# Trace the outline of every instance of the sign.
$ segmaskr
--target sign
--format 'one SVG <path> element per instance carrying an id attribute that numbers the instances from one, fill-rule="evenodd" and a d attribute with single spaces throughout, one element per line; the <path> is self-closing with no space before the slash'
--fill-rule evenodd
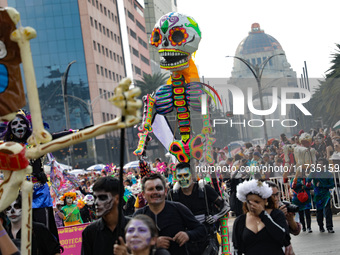
<path id="1" fill-rule="evenodd" d="M 85 223 L 85 224 L 76 225 L 72 226 L 58 228 L 59 239 L 61 245 L 64 249 L 64 254 L 71 255 L 77 255 L 81 254 L 82 237 L 82 233 L 89 223 Z"/>

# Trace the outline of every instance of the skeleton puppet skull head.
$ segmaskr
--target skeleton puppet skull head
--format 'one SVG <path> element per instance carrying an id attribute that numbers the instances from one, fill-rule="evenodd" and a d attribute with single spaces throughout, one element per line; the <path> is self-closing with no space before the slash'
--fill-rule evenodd
<path id="1" fill-rule="evenodd" d="M 93 195 L 89 194 L 87 194 L 84 198 L 85 202 L 87 205 L 92 206 L 94 203 L 94 199 Z"/>
<path id="2" fill-rule="evenodd" d="M 28 128 L 27 124 L 24 119 L 17 116 L 14 120 L 11 121 L 10 125 L 12 132 L 14 136 L 20 139 L 22 139 L 26 133 Z"/>
<path id="3" fill-rule="evenodd" d="M 196 22 L 193 18 L 176 12 L 172 12 L 161 17 L 155 25 L 154 29 L 152 32 L 150 40 L 151 45 L 157 47 L 160 54 L 160 67 L 167 70 L 175 71 L 182 70 L 188 67 L 191 56 L 198 48 L 198 45 L 201 39 L 201 32 Z"/>

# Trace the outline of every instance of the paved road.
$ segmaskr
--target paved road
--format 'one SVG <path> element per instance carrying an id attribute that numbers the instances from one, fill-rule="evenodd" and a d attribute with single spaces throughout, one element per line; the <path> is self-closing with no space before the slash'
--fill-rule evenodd
<path id="1" fill-rule="evenodd" d="M 335 234 L 329 234 L 327 231 L 323 233 L 319 233 L 319 228 L 316 221 L 316 217 L 312 215 L 312 227 L 313 233 L 307 233 L 302 232 L 297 236 L 292 236 L 292 244 L 296 255 L 306 255 L 323 254 L 321 255 L 328 254 L 335 254 L 340 255 L 340 215 L 333 215 L 333 221 Z M 233 223 L 235 218 L 230 218 L 229 222 L 230 242 L 231 244 L 231 235 Z M 233 251 L 232 246 L 231 249 Z"/>

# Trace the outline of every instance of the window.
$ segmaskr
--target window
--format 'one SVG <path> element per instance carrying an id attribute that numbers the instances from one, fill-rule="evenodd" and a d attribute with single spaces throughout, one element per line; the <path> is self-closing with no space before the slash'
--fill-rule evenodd
<path id="1" fill-rule="evenodd" d="M 105 16 L 107 15 L 107 11 L 105 6 L 104 8 L 104 12 Z"/>
<path id="2" fill-rule="evenodd" d="M 117 36 L 117 41 L 120 46 L 120 38 L 121 37 Z"/>
<path id="3" fill-rule="evenodd" d="M 115 42 L 117 42 L 117 38 L 116 34 L 114 34 L 114 38 Z"/>
<path id="4" fill-rule="evenodd" d="M 92 5 L 95 6 L 94 0 L 92 0 Z"/>
<path id="5" fill-rule="evenodd" d="M 105 52 L 103 44 L 102 46 L 102 52 L 104 56 L 105 54 Z"/>
<path id="6" fill-rule="evenodd" d="M 136 51 L 136 49 L 132 47 L 132 53 L 137 57 L 139 57 L 139 53 L 137 49 Z"/>
<path id="7" fill-rule="evenodd" d="M 117 61 L 119 64 L 119 55 L 117 53 Z"/>
<path id="8" fill-rule="evenodd" d="M 137 36 L 135 32 L 134 31 L 130 29 L 130 35 L 135 39 L 137 39 Z"/>
<path id="9" fill-rule="evenodd" d="M 110 116 L 108 112 L 106 115 L 107 117 L 107 121 L 111 120 L 109 118 L 109 116 Z"/>
<path id="10" fill-rule="evenodd" d="M 252 58 L 251 61 L 253 65 L 256 65 L 256 61 L 255 58 Z"/>
<path id="11" fill-rule="evenodd" d="M 135 67 L 135 73 L 141 75 L 141 69 L 136 66 Z"/>
<path id="12" fill-rule="evenodd" d="M 119 81 L 119 76 L 120 75 L 116 74 L 116 80 Z"/>
<path id="13" fill-rule="evenodd" d="M 108 53 L 108 49 L 106 47 L 106 56 L 108 57 L 109 56 Z"/>
<path id="14" fill-rule="evenodd" d="M 93 47 L 95 51 L 96 49 L 96 43 L 97 42 L 93 41 Z"/>
<path id="15" fill-rule="evenodd" d="M 109 79 L 111 80 L 112 79 L 111 72 L 109 69 Z"/>
<path id="16" fill-rule="evenodd" d="M 103 28 L 103 34 L 106 35 L 106 29 L 104 25 Z"/>
<path id="17" fill-rule="evenodd" d="M 95 28 L 98 29 L 97 22 L 95 19 L 94 23 L 95 21 Z"/>
<path id="18" fill-rule="evenodd" d="M 100 74 L 99 65 L 96 65 L 97 73 L 98 74 Z"/>
<path id="19" fill-rule="evenodd" d="M 99 92 L 100 98 L 102 98 L 102 89 L 100 87 Z"/>
<path id="20" fill-rule="evenodd" d="M 115 23 L 118 24 L 118 19 L 116 15 L 115 18 Z"/>
<path id="21" fill-rule="evenodd" d="M 261 63 L 261 58 L 257 58 L 257 64 L 260 65 Z"/>
<path id="22" fill-rule="evenodd" d="M 107 29 L 107 37 L 109 37 L 110 36 L 108 27 Z"/>
<path id="23" fill-rule="evenodd" d="M 141 54 L 141 60 L 148 65 L 150 65 L 149 62 L 149 61 L 146 57 Z"/>
<path id="24" fill-rule="evenodd" d="M 101 3 L 100 6 L 100 11 L 103 12 L 102 5 Z"/>
<path id="25" fill-rule="evenodd" d="M 119 78 L 120 76 L 120 80 L 122 80 L 122 76 L 120 74 Z"/>
<path id="26" fill-rule="evenodd" d="M 94 18 L 90 17 L 90 23 L 93 28 L 93 19 Z"/>
<path id="27" fill-rule="evenodd" d="M 116 55 L 117 54 L 113 53 L 114 59 L 115 62 L 116 60 Z"/>
<path id="28" fill-rule="evenodd" d="M 123 59 L 124 58 L 120 57 L 121 64 L 123 65 Z"/>
<path id="29" fill-rule="evenodd" d="M 100 22 L 99 25 L 99 31 L 102 32 L 102 27 Z"/>
<path id="30" fill-rule="evenodd" d="M 112 12 L 111 15 L 112 21 L 114 21 L 114 16 Z"/>
<path id="31" fill-rule="evenodd" d="M 102 118 L 104 123 L 106 121 L 105 118 L 105 113 L 102 113 Z"/>
<path id="32" fill-rule="evenodd" d="M 109 51 L 110 55 L 110 59 L 112 59 L 112 51 L 111 50 Z"/>
<path id="33" fill-rule="evenodd" d="M 115 82 L 116 79 L 115 74 L 116 73 L 112 72 L 112 77 Z"/>
<path id="34" fill-rule="evenodd" d="M 106 67 L 105 70 L 105 77 L 108 78 L 108 73 Z"/>
<path id="35" fill-rule="evenodd" d="M 99 9 L 98 6 L 98 0 L 96 2 L 96 8 Z"/>
<path id="36" fill-rule="evenodd" d="M 138 37 L 138 40 L 139 44 L 140 44 L 145 48 L 147 49 L 147 44 L 142 38 Z"/>
<path id="37" fill-rule="evenodd" d="M 100 45 L 101 44 L 97 43 L 98 49 L 99 54 L 101 51 Z"/>
<path id="38" fill-rule="evenodd" d="M 128 16 L 132 21 L 136 20 L 134 18 L 134 16 L 131 12 L 127 11 L 128 12 Z"/>
<path id="39" fill-rule="evenodd" d="M 111 13 L 109 9 L 108 12 L 108 17 L 111 18 Z"/>
<path id="40" fill-rule="evenodd" d="M 136 19 L 136 23 L 139 28 L 144 32 L 145 32 L 145 27 L 137 20 Z"/>

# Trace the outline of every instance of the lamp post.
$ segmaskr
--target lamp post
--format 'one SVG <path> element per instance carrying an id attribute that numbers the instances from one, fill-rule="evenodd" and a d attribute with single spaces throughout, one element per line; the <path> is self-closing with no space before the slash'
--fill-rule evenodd
<path id="1" fill-rule="evenodd" d="M 228 57 L 232 57 L 237 59 L 243 62 L 250 70 L 254 76 L 256 80 L 258 88 L 260 100 L 261 110 L 264 110 L 263 99 L 262 97 L 261 82 L 263 72 L 266 65 L 272 58 L 276 56 L 285 55 L 284 53 L 279 53 L 281 54 L 276 54 L 271 56 L 259 65 L 258 64 L 254 65 L 245 59 L 235 56 L 225 56 Z M 264 134 L 266 142 L 268 141 L 267 126 L 266 128 L 265 117 L 266 116 L 262 115 L 262 120 L 264 124 Z"/>
<path id="2" fill-rule="evenodd" d="M 63 97 L 65 113 L 66 121 L 66 129 L 69 130 L 70 128 L 70 119 L 68 106 L 67 93 L 67 81 L 68 75 L 71 65 L 75 63 L 76 61 L 77 60 L 72 60 L 68 65 L 62 77 L 61 76 L 61 81 Z M 70 146 L 70 158 L 72 169 L 73 167 L 73 146 Z"/>

